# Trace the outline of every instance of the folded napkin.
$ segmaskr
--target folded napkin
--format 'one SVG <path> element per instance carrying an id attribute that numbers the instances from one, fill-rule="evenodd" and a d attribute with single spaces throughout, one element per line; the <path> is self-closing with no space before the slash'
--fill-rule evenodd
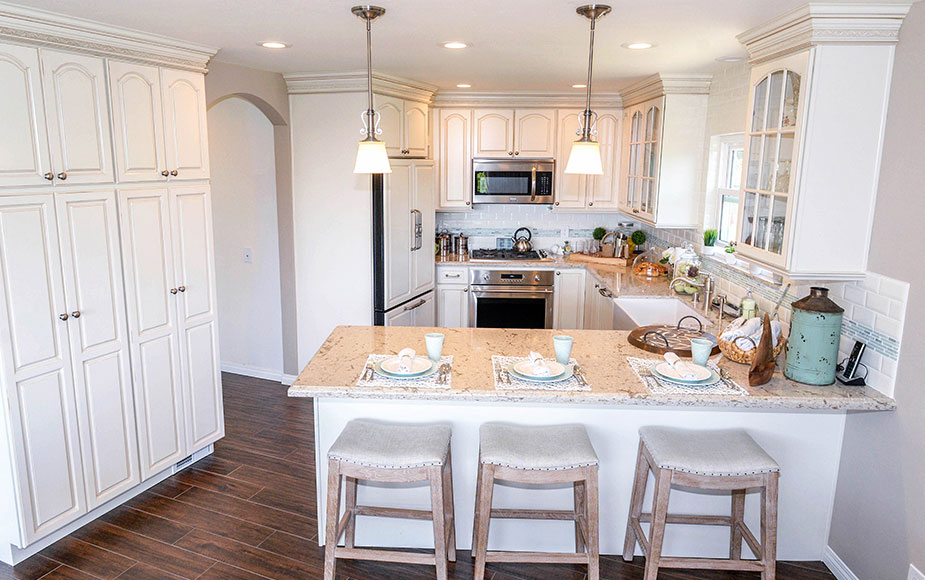
<path id="1" fill-rule="evenodd" d="M 741 317 L 732 322 L 722 334 L 721 337 L 724 341 L 732 342 L 743 351 L 751 351 L 760 341 L 763 329 L 763 323 L 761 319 L 757 317 L 746 320 Z M 780 321 L 774 319 L 771 323 L 772 339 L 773 345 L 777 345 L 782 331 L 782 325 Z M 736 340 L 741 337 L 749 337 L 752 341 L 744 340 Z"/>
<path id="2" fill-rule="evenodd" d="M 398 352 L 399 364 L 399 371 L 405 373 L 412 372 L 414 360 L 416 354 L 415 350 L 410 348 L 405 348 Z"/>
<path id="3" fill-rule="evenodd" d="M 686 380 L 692 380 L 696 379 L 698 375 L 694 369 L 686 362 L 682 361 L 678 355 L 672 352 L 668 352 L 664 354 L 664 358 L 669 365 L 677 372 L 679 376 Z"/>
<path id="4" fill-rule="evenodd" d="M 529 354 L 529 358 L 532 366 L 531 369 L 534 376 L 548 376 L 551 374 L 551 370 L 542 355 L 536 352 L 531 351 Z"/>

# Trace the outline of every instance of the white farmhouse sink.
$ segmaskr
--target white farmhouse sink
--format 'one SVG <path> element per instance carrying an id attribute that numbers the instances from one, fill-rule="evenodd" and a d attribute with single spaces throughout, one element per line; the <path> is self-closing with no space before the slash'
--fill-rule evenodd
<path id="1" fill-rule="evenodd" d="M 705 328 L 713 325 L 704 316 L 677 298 L 665 297 L 667 298 L 615 298 L 614 326 L 616 330 L 631 330 L 641 326 L 660 324 L 674 325 L 682 318 L 686 316 L 693 316 L 702 322 Z M 696 322 L 687 319 L 685 326 L 690 325 L 696 327 Z"/>

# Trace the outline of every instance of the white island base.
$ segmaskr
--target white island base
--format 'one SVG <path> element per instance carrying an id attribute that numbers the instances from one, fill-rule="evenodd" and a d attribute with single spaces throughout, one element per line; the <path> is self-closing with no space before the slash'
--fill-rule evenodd
<path id="1" fill-rule="evenodd" d="M 476 477 L 479 425 L 491 421 L 541 425 L 546 424 L 580 423 L 586 426 L 600 461 L 601 554 L 622 554 L 638 443 L 638 428 L 649 424 L 698 429 L 745 428 L 780 465 L 778 560 L 821 560 L 826 547 L 837 478 L 846 412 L 833 410 L 794 410 L 546 404 L 519 402 L 433 401 L 332 398 L 320 397 L 314 400 L 319 543 L 324 544 L 327 451 L 348 421 L 357 417 L 402 422 L 445 422 L 453 426 L 452 445 L 457 541 L 457 549 L 470 549 Z M 574 524 L 560 521 L 491 520 L 489 540 L 490 550 L 574 551 Z M 358 517 L 356 542 L 359 546 L 433 548 L 431 522 L 364 517 Z M 663 551 L 665 556 L 728 557 L 729 529 L 718 526 L 668 525 Z M 518 485 L 496 484 L 493 507 L 572 509 L 571 487 L 545 486 L 526 489 Z M 429 509 L 429 496 L 425 484 L 359 484 L 359 504 Z M 729 514 L 731 501 L 729 493 L 694 493 L 673 487 L 668 513 Z M 748 493 L 745 522 L 759 535 L 759 493 Z M 650 511 L 653 484 L 651 474 L 644 511 Z M 742 557 L 752 557 L 746 544 Z"/>

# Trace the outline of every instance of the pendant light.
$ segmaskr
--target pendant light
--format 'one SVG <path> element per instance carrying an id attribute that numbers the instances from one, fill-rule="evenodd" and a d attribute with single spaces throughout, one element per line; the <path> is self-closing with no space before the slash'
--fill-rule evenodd
<path id="1" fill-rule="evenodd" d="M 359 142 L 354 170 L 355 174 L 375 174 L 392 173 L 385 144 L 376 137 L 382 132 L 379 126 L 379 115 L 373 107 L 371 46 L 371 21 L 386 13 L 384 8 L 370 5 L 362 5 L 351 8 L 351 12 L 366 22 L 367 47 L 367 79 L 368 109 L 360 115 L 363 120 L 365 138 Z"/>
<path id="2" fill-rule="evenodd" d="M 600 4 L 591 4 L 576 8 L 576 12 L 590 20 L 590 40 L 586 106 L 579 120 L 580 127 L 577 133 L 580 137 L 572 146 L 565 172 L 569 174 L 578 174 L 601 175 L 603 171 L 600 150 L 600 144 L 594 141 L 593 137 L 597 134 L 595 127 L 598 115 L 591 110 L 591 99 L 594 37 L 596 20 L 611 12 L 611 6 Z"/>

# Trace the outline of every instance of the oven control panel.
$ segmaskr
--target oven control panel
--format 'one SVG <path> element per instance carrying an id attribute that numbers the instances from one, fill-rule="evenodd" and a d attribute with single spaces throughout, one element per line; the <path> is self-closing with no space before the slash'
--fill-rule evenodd
<path id="1" fill-rule="evenodd" d="M 554 286 L 554 270 L 522 270 L 500 269 L 471 269 L 470 274 L 470 283 L 478 285 L 504 286 L 508 285 L 519 286 Z"/>

